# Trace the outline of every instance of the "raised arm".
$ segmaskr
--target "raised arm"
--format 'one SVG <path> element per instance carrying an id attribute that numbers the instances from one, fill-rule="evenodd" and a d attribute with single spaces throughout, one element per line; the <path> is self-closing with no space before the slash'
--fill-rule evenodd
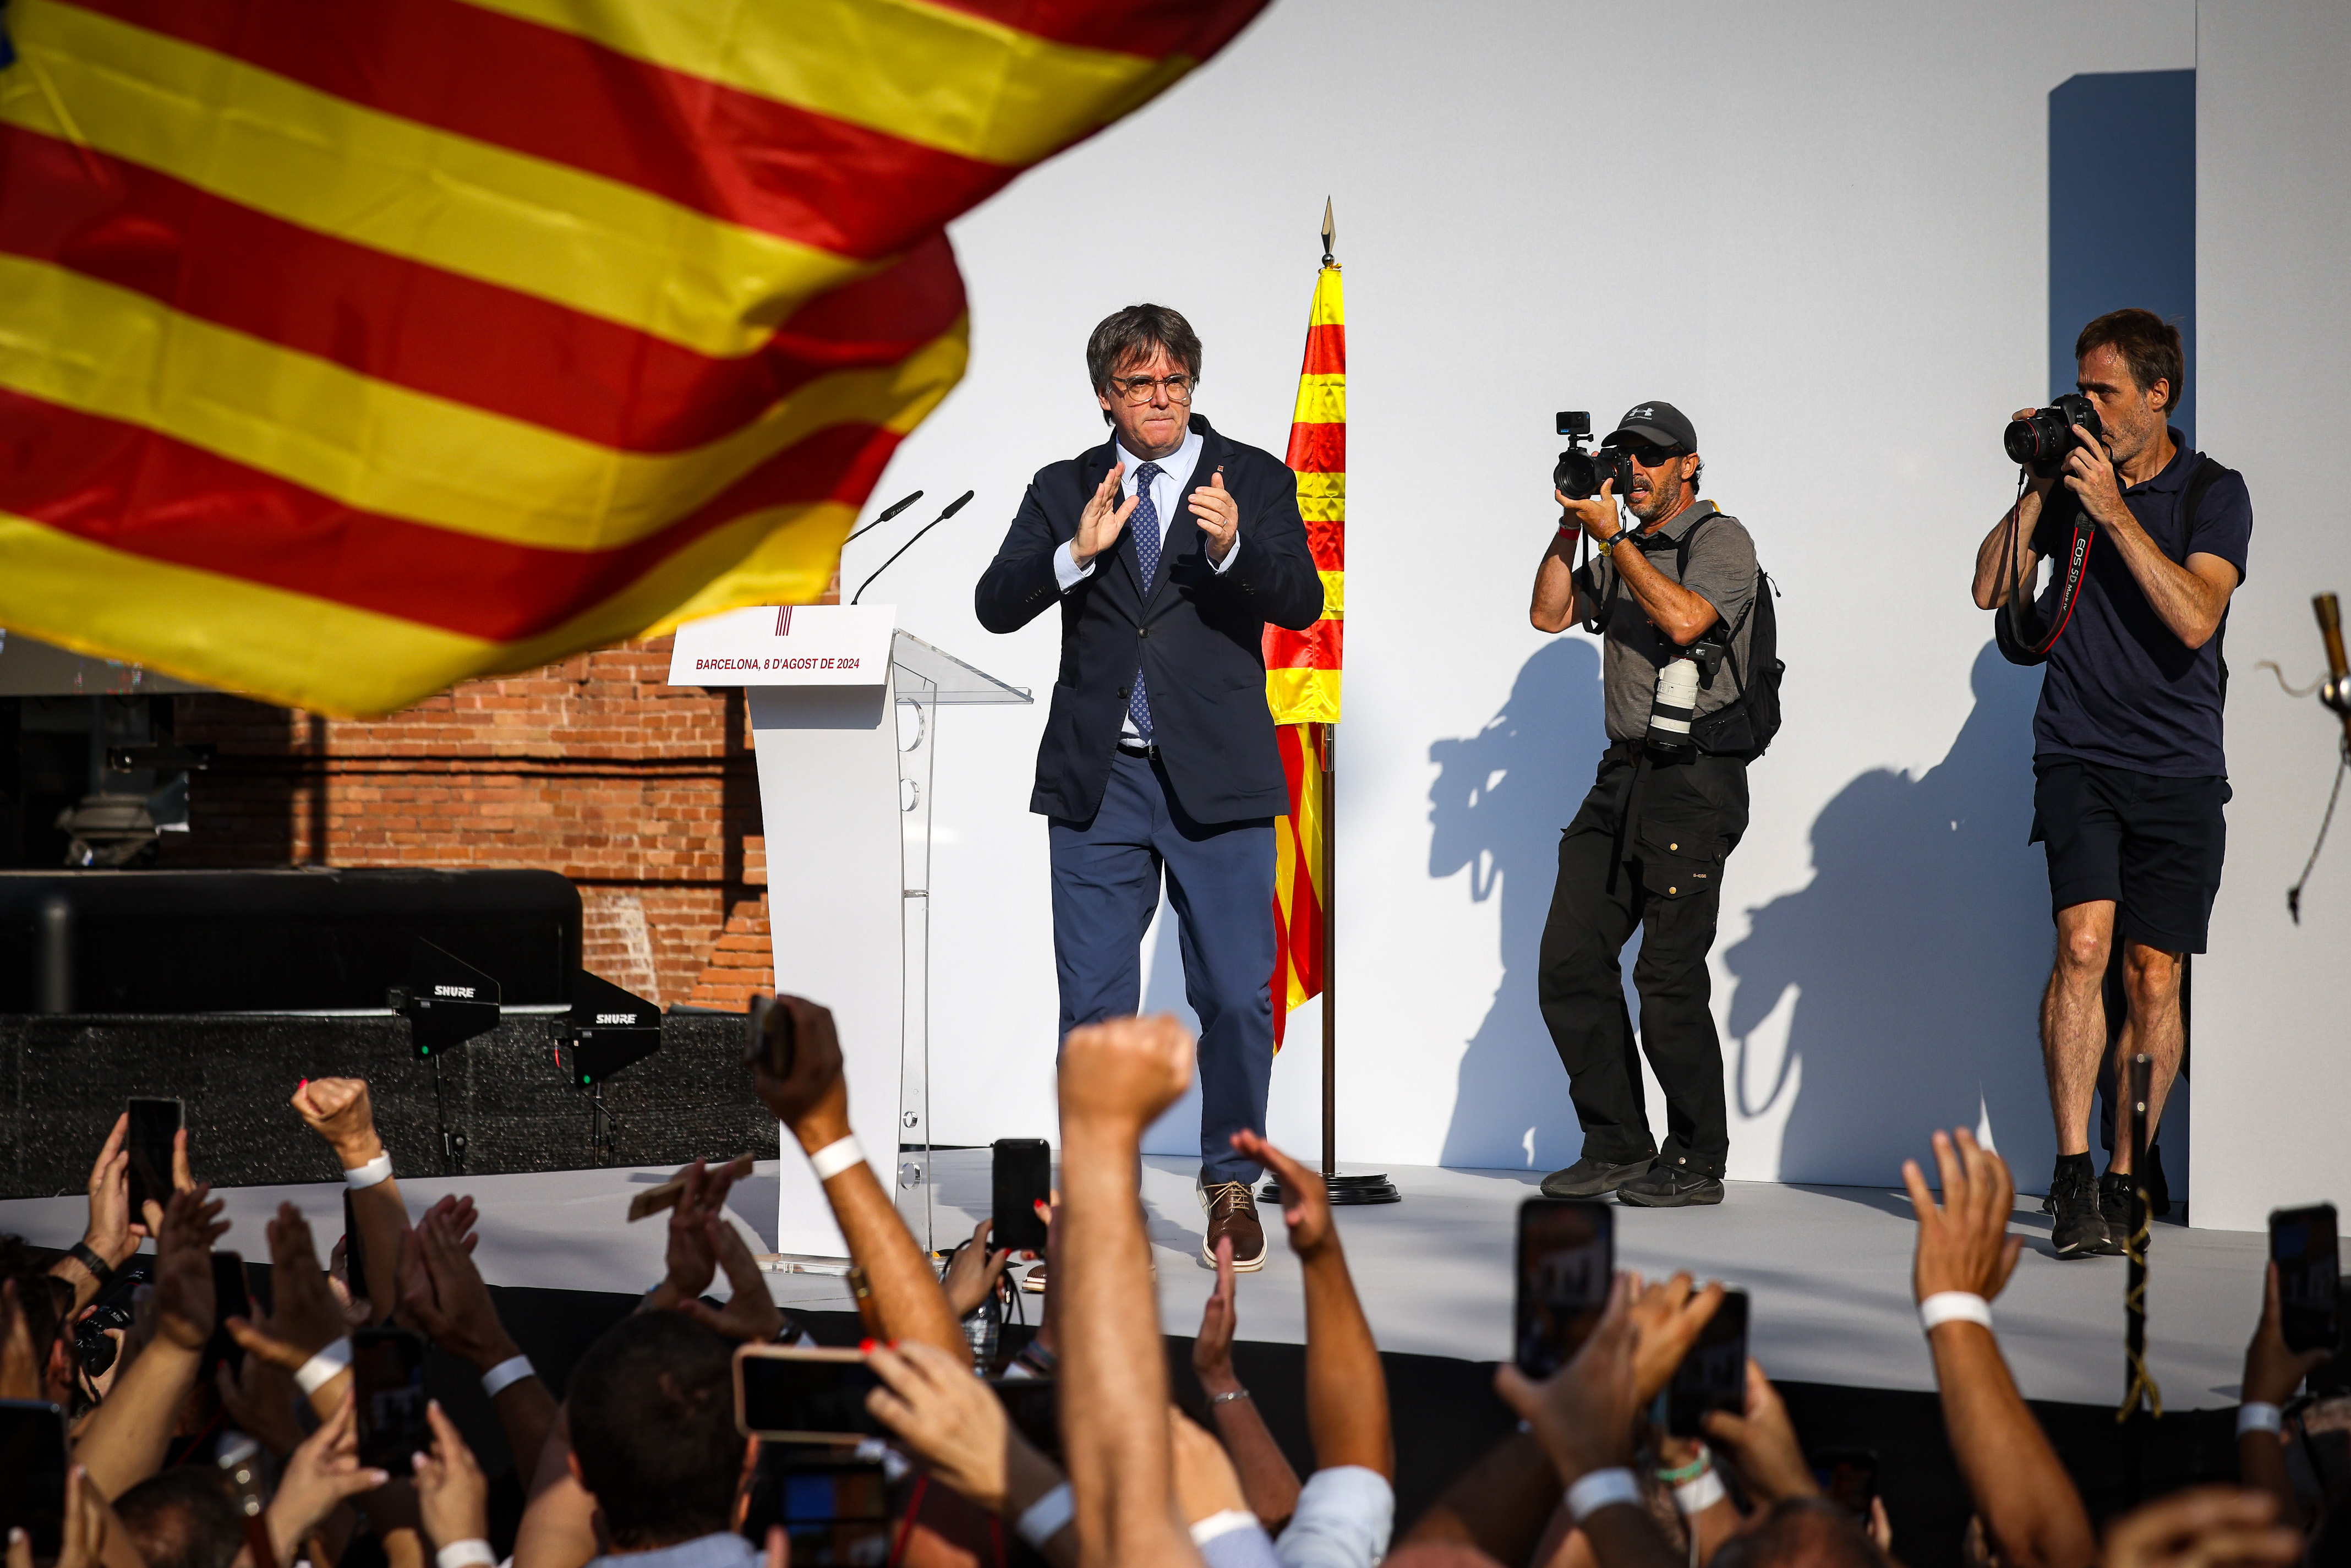
<path id="1" fill-rule="evenodd" d="M 161 1215 L 155 1278 L 156 1333 L 79 1432 L 74 1454 L 103 1495 L 110 1500 L 161 1469 L 183 1406 L 198 1373 L 204 1348 L 214 1328 L 214 1305 L 210 1259 L 211 1245 L 229 1226 L 217 1218 L 224 1205 L 202 1186 L 174 1195 Z"/>
<path id="2" fill-rule="evenodd" d="M 1206 1303 L 1192 1354 L 1193 1366 L 1218 1437 L 1230 1456 L 1249 1507 L 1269 1530 L 1279 1530 L 1295 1511 L 1301 1489 L 1297 1475 L 1267 1427 L 1249 1390 L 1240 1383 L 1232 1366 L 1231 1347 L 1237 1325 L 1236 1282 L 1230 1237 L 1219 1240 L 1217 1252 L 1217 1284 Z"/>
<path id="3" fill-rule="evenodd" d="M 2302 1506 L 2289 1477 L 2283 1433 L 2277 1424 L 2279 1408 L 2291 1399 L 2308 1374 L 2332 1358 L 2325 1349 L 2297 1354 L 2287 1347 L 2282 1330 L 2278 1270 L 2273 1260 L 2265 1267 L 2262 1312 L 2246 1353 L 2241 1395 L 2241 1410 L 2267 1406 L 2266 1422 L 2246 1422 L 2241 1416 L 2237 1443 L 2241 1480 L 2276 1499 L 2282 1519 L 2301 1521 Z"/>
<path id="4" fill-rule="evenodd" d="M 136 1252 L 145 1227 L 134 1224 L 129 1210 L 128 1154 L 125 1148 L 129 1118 L 126 1111 L 115 1122 L 93 1165 L 88 1185 L 89 1204 L 85 1232 L 76 1249 L 59 1260 L 48 1271 L 73 1285 L 76 1296 L 68 1316 L 76 1315 L 91 1303 L 113 1271 Z M 84 1251 L 98 1263 L 97 1270 L 82 1257 Z"/>
<path id="5" fill-rule="evenodd" d="M 1074 1030 L 1064 1041 L 1060 1074 L 1063 1186 L 1051 1288 L 1061 1299 L 1058 1321 L 1064 1448 L 1074 1495 L 1081 1561 L 1088 1568 L 1150 1568 L 1200 1561 L 1175 1510 L 1165 1358 L 1136 1174 L 1142 1130 L 1190 1085 L 1194 1042 L 1172 1017 L 1117 1020 Z"/>
<path id="6" fill-rule="evenodd" d="M 887 1340 L 918 1339 L 967 1358 L 970 1350 L 929 1261 L 915 1242 L 873 1169 L 862 1155 L 822 1180 L 823 1189 L 855 1262 L 865 1276 Z M 796 1042 L 789 1076 L 778 1081 L 759 1066 L 754 1072 L 756 1089 L 809 1155 L 840 1148 L 852 1138 L 847 1091 L 834 1019 L 828 1009 L 801 998 L 778 996 L 769 1019 L 780 1029 L 780 1015 L 789 1016 Z"/>
<path id="7" fill-rule="evenodd" d="M 1290 1246 L 1301 1261 L 1305 1300 L 1308 1419 L 1318 1469 L 1350 1465 L 1372 1470 L 1392 1483 L 1395 1469 L 1385 1377 L 1374 1335 L 1352 1281 L 1322 1178 L 1254 1133 L 1243 1131 L 1231 1139 L 1236 1150 L 1271 1168 L 1278 1179 Z"/>
<path id="8" fill-rule="evenodd" d="M 439 1348 L 467 1362 L 487 1389 L 491 1374 L 497 1373 L 497 1385 L 490 1397 L 506 1437 L 518 1480 L 532 1476 L 556 1412 L 556 1402 L 503 1323 L 486 1283 L 457 1228 L 455 1199 L 445 1197 L 432 1207 L 409 1235 L 402 1269 L 401 1306 L 405 1315 L 428 1333 Z"/>
<path id="9" fill-rule="evenodd" d="M 364 1291 L 370 1305 L 371 1323 L 382 1323 L 395 1312 L 400 1293 L 398 1268 L 409 1219 L 383 1145 L 375 1128 L 366 1081 L 350 1077 L 305 1080 L 289 1099 L 307 1125 L 330 1146 L 349 1182 L 356 1173 L 382 1171 L 381 1177 L 352 1189 L 350 1211 L 362 1246 L 365 1279 L 350 1281 L 354 1291 Z"/>
<path id="10" fill-rule="evenodd" d="M 1928 1333 L 1949 1438 L 1970 1493 L 2005 1563 L 2020 1568 L 2080 1568 L 2096 1559 L 2097 1548 L 2080 1497 L 2017 1389 L 1991 1328 L 1963 1316 L 1942 1322 Z M 1938 1295 L 1988 1303 L 1999 1294 L 2014 1269 L 2023 1241 L 2005 1234 L 2013 1205 L 2013 1186 L 2005 1164 L 1964 1129 L 1932 1138 L 1944 1196 L 1938 1207 L 1917 1162 L 1906 1161 L 1903 1174 L 1919 1224 L 1914 1264 L 1914 1292 L 1922 1307 Z"/>

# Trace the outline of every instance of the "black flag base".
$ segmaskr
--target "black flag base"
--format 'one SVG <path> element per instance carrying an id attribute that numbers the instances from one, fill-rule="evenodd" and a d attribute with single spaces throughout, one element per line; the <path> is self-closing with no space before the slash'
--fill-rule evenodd
<path id="1" fill-rule="evenodd" d="M 1384 1174 L 1345 1175 L 1338 1174 L 1324 1176 L 1330 1203 L 1334 1207 L 1393 1203 L 1401 1201 L 1401 1192 Z M 1278 1179 L 1269 1175 L 1258 1196 L 1261 1202 L 1277 1206 L 1281 1201 Z"/>

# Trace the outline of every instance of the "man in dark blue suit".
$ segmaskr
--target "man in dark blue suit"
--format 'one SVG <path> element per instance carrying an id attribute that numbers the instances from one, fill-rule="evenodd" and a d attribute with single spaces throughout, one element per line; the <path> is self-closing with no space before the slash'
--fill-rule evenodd
<path id="1" fill-rule="evenodd" d="M 1199 1193 L 1208 1218 L 1203 1259 L 1229 1236 L 1237 1269 L 1260 1269 L 1267 1247 L 1249 1189 L 1259 1167 L 1231 1149 L 1233 1133 L 1263 1130 L 1272 1047 L 1274 819 L 1289 809 L 1265 689 L 1262 637 L 1265 622 L 1302 630 L 1322 615 L 1323 591 L 1297 507 L 1295 476 L 1272 454 L 1229 440 L 1190 412 L 1202 359 L 1197 337 L 1177 311 L 1138 304 L 1104 319 L 1088 342 L 1088 370 L 1113 440 L 1036 474 L 1005 541 L 975 592 L 978 619 L 990 632 L 1011 632 L 1058 603 L 1062 622 L 1061 659 L 1040 754 L 1031 810 L 1048 816 L 1061 1031 L 1136 1011 L 1141 994 L 1140 942 L 1159 904 L 1162 873 L 1178 922 L 1187 997 L 1202 1025 L 1197 1054 L 1203 1090 Z"/>

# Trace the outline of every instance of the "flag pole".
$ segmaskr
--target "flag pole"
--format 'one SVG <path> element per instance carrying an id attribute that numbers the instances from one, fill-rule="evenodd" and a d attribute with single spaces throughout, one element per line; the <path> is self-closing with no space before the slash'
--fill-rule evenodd
<path id="1" fill-rule="evenodd" d="M 1330 1203 L 1337 1206 L 1400 1202 L 1401 1193 L 1384 1174 L 1340 1175 L 1337 1170 L 1336 1059 L 1337 1055 L 1336 997 L 1337 993 L 1335 779 L 1335 723 L 1319 725 L 1318 764 L 1322 773 L 1322 1167 Z M 1327 197 L 1322 229 L 1322 263 L 1325 269 L 1334 266 L 1335 227 L 1332 201 Z"/>

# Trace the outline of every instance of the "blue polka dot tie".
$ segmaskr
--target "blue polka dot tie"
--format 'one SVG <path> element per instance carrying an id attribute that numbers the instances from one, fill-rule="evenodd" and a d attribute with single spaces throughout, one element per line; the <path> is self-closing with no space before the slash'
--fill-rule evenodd
<path id="1" fill-rule="evenodd" d="M 1152 492 L 1155 482 L 1163 471 L 1158 464 L 1145 462 L 1136 471 L 1136 505 L 1128 523 L 1137 552 L 1144 601 L 1148 602 L 1158 566 L 1161 548 L 1161 527 Z M 1129 697 L 1129 711 L 1139 735 L 1148 743 L 1154 735 L 1144 676 L 1139 668 Z"/>

